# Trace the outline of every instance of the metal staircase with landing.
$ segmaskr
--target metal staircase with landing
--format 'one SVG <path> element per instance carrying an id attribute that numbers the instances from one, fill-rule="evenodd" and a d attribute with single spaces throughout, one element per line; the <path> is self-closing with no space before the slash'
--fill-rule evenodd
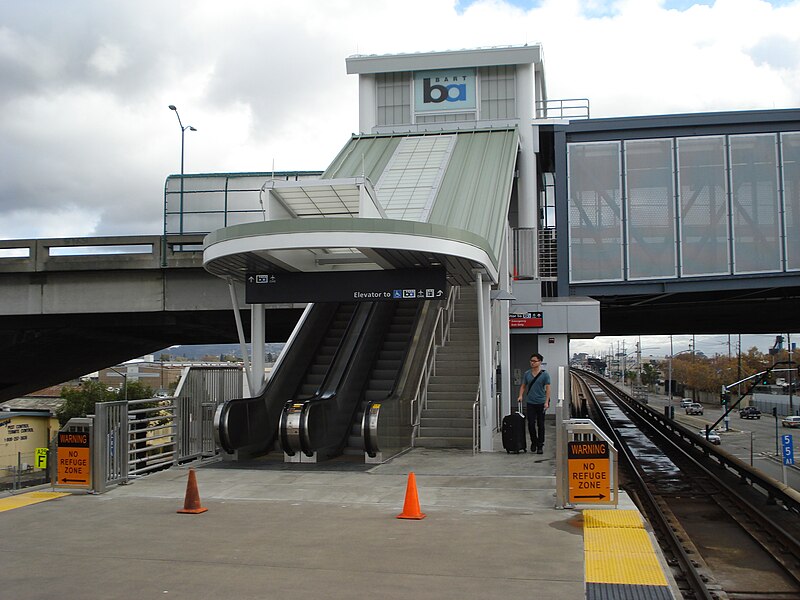
<path id="1" fill-rule="evenodd" d="M 454 304 L 454 318 L 450 326 L 449 340 L 436 353 L 434 373 L 429 379 L 426 405 L 421 414 L 419 433 L 413 445 L 420 447 L 437 448 L 471 448 L 473 443 L 472 421 L 473 407 L 479 387 L 479 342 L 476 295 L 472 288 L 462 288 L 460 297 Z"/>

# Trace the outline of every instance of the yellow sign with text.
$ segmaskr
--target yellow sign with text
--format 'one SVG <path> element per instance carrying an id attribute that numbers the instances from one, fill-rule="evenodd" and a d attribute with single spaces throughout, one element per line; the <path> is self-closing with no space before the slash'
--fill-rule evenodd
<path id="1" fill-rule="evenodd" d="M 569 503 L 606 503 L 611 499 L 611 466 L 609 444 L 604 441 L 568 442 Z"/>
<path id="2" fill-rule="evenodd" d="M 46 469 L 47 467 L 48 448 L 36 448 L 34 456 L 35 458 L 35 467 L 39 469 Z"/>
<path id="3" fill-rule="evenodd" d="M 57 457 L 58 461 L 57 480 L 59 485 L 65 485 L 87 487 L 91 487 L 91 474 L 89 434 L 81 432 L 58 432 L 58 452 Z"/>

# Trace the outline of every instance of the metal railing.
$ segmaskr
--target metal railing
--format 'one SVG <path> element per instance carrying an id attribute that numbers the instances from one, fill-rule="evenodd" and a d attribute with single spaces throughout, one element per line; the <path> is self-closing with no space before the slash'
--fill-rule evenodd
<path id="1" fill-rule="evenodd" d="M 227 399 L 241 397 L 243 389 L 243 367 L 193 367 L 186 367 L 173 397 L 97 403 L 92 418 L 95 472 L 93 487 L 96 492 L 104 492 L 108 486 L 124 483 L 134 478 L 181 463 L 215 455 L 217 451 L 213 435 L 213 415 L 217 405 Z"/>
<path id="2" fill-rule="evenodd" d="M 480 450 L 480 387 L 476 393 L 476 397 L 472 407 L 472 434 L 473 438 L 472 445 L 472 449 L 473 455 L 477 454 Z"/>
<path id="3" fill-rule="evenodd" d="M 428 383 L 431 376 L 435 374 L 435 365 L 436 351 L 438 347 L 444 345 L 449 338 L 450 326 L 454 318 L 454 307 L 455 301 L 460 295 L 460 287 L 451 287 L 445 305 L 440 308 L 434 328 L 434 334 L 429 341 L 425 357 L 425 363 L 415 395 L 411 402 L 411 416 L 412 431 L 411 442 L 412 448 L 419 433 L 422 413 L 426 407 L 427 401 Z"/>
<path id="4" fill-rule="evenodd" d="M 590 118 L 590 101 L 586 98 L 570 98 L 568 99 L 550 99 L 536 102 L 536 117 L 542 119 L 586 119 Z"/>
<path id="5" fill-rule="evenodd" d="M 546 281 L 556 281 L 558 277 L 557 248 L 557 234 L 555 228 L 514 228 L 513 233 L 513 276 L 518 279 L 532 279 L 536 278 Z"/>

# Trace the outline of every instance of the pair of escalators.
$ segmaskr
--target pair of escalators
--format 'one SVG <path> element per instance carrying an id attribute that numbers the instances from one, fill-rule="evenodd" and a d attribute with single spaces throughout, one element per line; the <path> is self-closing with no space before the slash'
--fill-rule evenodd
<path id="1" fill-rule="evenodd" d="M 296 327 L 263 390 L 257 397 L 230 400 L 219 407 L 215 416 L 215 430 L 218 443 L 228 454 L 237 451 L 244 455 L 264 454 L 279 447 L 289 460 L 300 462 L 325 460 L 343 454 L 364 453 L 372 458 L 382 452 L 380 438 L 382 433 L 392 446 L 402 445 L 405 427 L 398 421 L 419 368 L 419 353 L 415 347 L 421 339 L 431 336 L 430 315 L 436 313 L 431 301 L 407 301 L 311 304 Z M 420 329 L 427 322 L 426 332 Z"/>

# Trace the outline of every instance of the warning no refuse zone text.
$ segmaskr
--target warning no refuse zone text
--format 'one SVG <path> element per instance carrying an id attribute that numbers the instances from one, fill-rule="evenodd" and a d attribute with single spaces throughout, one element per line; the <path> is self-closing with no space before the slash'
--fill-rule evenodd
<path id="1" fill-rule="evenodd" d="M 596 442 L 568 442 L 568 459 L 608 459 L 610 455 L 608 443 L 603 441 Z"/>
<path id="2" fill-rule="evenodd" d="M 59 432 L 58 437 L 58 447 L 72 447 L 87 448 L 90 446 L 89 441 L 89 433 L 84 433 Z"/>

